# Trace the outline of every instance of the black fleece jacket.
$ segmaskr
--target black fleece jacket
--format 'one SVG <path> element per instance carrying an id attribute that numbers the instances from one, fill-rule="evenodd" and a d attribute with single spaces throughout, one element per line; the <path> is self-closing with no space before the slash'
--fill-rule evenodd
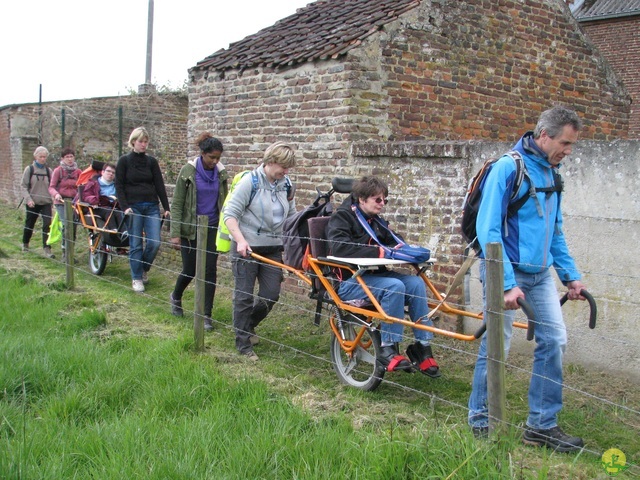
<path id="1" fill-rule="evenodd" d="M 360 223 L 352 209 L 352 205 L 357 203 L 350 195 L 331 216 L 327 228 L 327 236 L 329 243 L 329 254 L 337 257 L 356 258 L 380 258 L 380 248 Z M 387 229 L 381 228 L 377 222 L 370 222 L 374 218 L 367 215 L 361 210 L 362 215 L 371 225 L 378 239 L 386 246 L 393 248 L 397 243 Z M 388 223 L 380 217 L 376 216 L 378 220 L 388 227 Z M 402 237 L 396 233 L 398 239 Z"/>
<path id="2" fill-rule="evenodd" d="M 170 210 L 167 194 L 158 161 L 154 157 L 132 151 L 119 159 L 116 166 L 116 176 L 115 181 L 116 193 L 121 210 L 125 210 L 135 203 L 146 202 L 161 202 L 165 211 Z"/>

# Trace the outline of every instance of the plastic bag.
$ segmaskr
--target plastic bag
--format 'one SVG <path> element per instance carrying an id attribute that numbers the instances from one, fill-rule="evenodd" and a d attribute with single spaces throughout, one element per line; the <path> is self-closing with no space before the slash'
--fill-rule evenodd
<path id="1" fill-rule="evenodd" d="M 62 230 L 63 226 L 61 221 L 57 210 L 56 210 L 50 226 L 48 237 L 46 243 L 48 245 L 52 245 L 57 243 L 62 240 Z"/>

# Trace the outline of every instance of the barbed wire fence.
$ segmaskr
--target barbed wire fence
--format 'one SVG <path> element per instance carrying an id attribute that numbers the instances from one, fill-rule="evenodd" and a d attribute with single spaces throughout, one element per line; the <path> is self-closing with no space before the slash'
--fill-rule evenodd
<path id="1" fill-rule="evenodd" d="M 596 394 L 563 382 L 562 387 L 592 402 L 597 402 L 604 409 L 608 407 L 629 415 L 630 421 L 617 414 L 615 419 L 631 429 L 640 429 L 640 408 L 636 405 L 628 405 L 615 402 Z M 417 396 L 423 396 L 432 406 L 436 401 L 450 406 L 461 411 L 461 418 L 466 418 L 468 406 L 447 398 L 409 386 L 393 379 L 383 378 L 383 382 L 401 391 L 409 392 Z M 302 356 L 330 365 L 332 361 L 327 357 L 318 355 L 272 337 L 263 334 L 256 336 L 262 341 L 270 343 L 283 351 Z M 285 295 L 281 297 L 278 303 L 279 308 L 295 313 L 296 316 L 313 318 L 315 310 L 308 308 L 309 300 L 294 298 Z M 129 283 L 123 285 L 121 279 L 105 275 L 95 276 L 84 266 L 74 263 L 66 265 L 76 271 L 88 274 L 82 277 L 83 282 L 101 282 L 120 289 L 132 290 Z M 612 344 L 612 348 L 623 348 L 635 349 L 639 347 L 626 339 L 608 335 L 605 328 L 595 330 L 596 341 Z M 431 343 L 434 347 L 469 358 L 469 362 L 474 362 L 477 356 L 477 352 L 439 341 L 435 335 Z M 216 285 L 216 296 L 222 295 L 232 297 L 234 290 L 233 285 L 218 281 Z M 165 306 L 169 310 L 170 304 L 169 295 L 155 296 L 145 291 L 143 295 L 156 304 Z M 504 366 L 511 371 L 530 377 L 535 374 L 531 370 L 504 360 Z M 221 335 L 220 330 L 234 332 L 231 319 L 211 319 L 218 326 L 217 335 Z M 155 264 L 154 268 L 169 277 L 176 278 L 181 272 L 168 266 Z M 23 227 L 19 222 L 17 216 L 8 216 L 5 221 L 16 221 L 9 227 L 19 232 Z M 71 244 L 85 243 L 86 239 L 82 239 L 83 229 L 78 224 L 78 238 L 70 240 Z M 607 277 L 616 277 L 616 273 L 604 272 L 587 272 L 591 275 Z M 503 421 L 510 428 L 524 431 L 524 425 Z M 172 249 L 172 244 L 163 240 L 159 255 L 168 249 Z M 640 473 L 640 464 L 628 463 L 631 472 Z M 195 314 L 196 309 L 183 304 L 185 314 Z M 585 448 L 583 450 L 599 457 L 605 452 Z M 470 306 L 453 303 L 455 308 L 466 309 Z M 626 275 L 625 279 L 637 281 L 639 277 Z M 577 332 L 567 326 L 569 337 Z M 411 340 L 411 336 L 404 333 L 403 340 Z M 323 311 L 323 321 L 327 321 L 328 313 Z M 65 264 L 64 260 L 57 258 L 52 261 Z M 197 255 L 203 255 L 207 253 L 199 250 Z M 556 382 L 552 379 L 543 377 L 546 381 Z M 75 251 L 79 251 L 79 246 L 75 244 Z M 67 262 L 73 262 L 71 258 L 67 256 Z M 289 366 L 296 369 L 295 362 Z M 253 259 L 245 259 L 251 262 L 258 262 Z M 579 328 L 586 328 L 586 323 Z M 202 277 L 201 282 L 207 281 Z M 17 249 L 20 245 L 14 245 Z M 126 261 L 126 255 L 122 259 Z"/>

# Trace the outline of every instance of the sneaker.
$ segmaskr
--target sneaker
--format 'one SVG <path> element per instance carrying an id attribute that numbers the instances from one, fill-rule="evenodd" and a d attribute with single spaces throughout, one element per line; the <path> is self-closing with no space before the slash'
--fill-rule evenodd
<path id="1" fill-rule="evenodd" d="M 212 319 L 209 317 L 205 317 L 204 322 L 204 330 L 208 332 L 210 332 L 214 330 L 214 328 L 212 323 Z"/>
<path id="2" fill-rule="evenodd" d="M 132 283 L 132 287 L 134 292 L 139 293 L 141 293 L 145 291 L 145 289 L 144 284 L 142 280 L 133 280 Z"/>
<path id="3" fill-rule="evenodd" d="M 29 252 L 29 244 L 23 244 L 22 247 L 22 252 Z"/>
<path id="4" fill-rule="evenodd" d="M 44 256 L 47 258 L 54 259 L 55 257 L 51 250 L 51 247 L 47 246 L 43 248 L 44 252 Z"/>
<path id="5" fill-rule="evenodd" d="M 247 359 L 253 362 L 257 362 L 259 359 L 259 358 L 252 349 L 250 351 L 243 353 L 240 354 L 244 356 L 247 358 Z"/>
<path id="6" fill-rule="evenodd" d="M 408 372 L 412 372 L 412 367 L 410 361 L 399 353 L 397 344 L 386 346 L 381 347 L 380 355 L 377 361 L 389 372 L 400 370 Z"/>
<path id="7" fill-rule="evenodd" d="M 573 452 L 581 449 L 585 446 L 582 438 L 569 436 L 563 432 L 559 426 L 548 429 L 537 429 L 527 428 L 523 435 L 523 443 L 527 445 L 540 446 L 545 446 L 553 449 L 559 452 Z"/>
<path id="8" fill-rule="evenodd" d="M 433 357 L 431 346 L 424 345 L 420 342 L 416 342 L 407 348 L 406 353 L 415 368 L 422 373 L 432 378 L 437 378 L 441 376 L 438 364 Z"/>
<path id="9" fill-rule="evenodd" d="M 145 285 L 149 283 L 148 273 L 147 271 L 143 271 L 142 276 L 142 283 Z"/>
<path id="10" fill-rule="evenodd" d="M 176 300 L 171 292 L 170 296 L 171 312 L 171 314 L 178 317 L 182 317 L 184 314 L 181 302 L 181 298 L 180 300 Z"/>

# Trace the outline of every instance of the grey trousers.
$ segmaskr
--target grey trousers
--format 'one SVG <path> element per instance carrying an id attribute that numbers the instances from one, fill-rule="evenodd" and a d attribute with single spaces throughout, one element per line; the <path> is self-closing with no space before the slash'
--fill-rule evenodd
<path id="1" fill-rule="evenodd" d="M 253 349 L 249 339 L 256 327 L 268 314 L 278 300 L 284 275 L 282 269 L 255 260 L 250 257 L 244 258 L 233 252 L 231 260 L 235 282 L 235 286 L 233 294 L 233 323 L 236 335 L 236 347 L 240 353 L 247 353 Z M 261 255 L 274 261 L 282 263 L 282 252 Z M 259 285 L 257 295 L 254 294 L 256 279 Z"/>

